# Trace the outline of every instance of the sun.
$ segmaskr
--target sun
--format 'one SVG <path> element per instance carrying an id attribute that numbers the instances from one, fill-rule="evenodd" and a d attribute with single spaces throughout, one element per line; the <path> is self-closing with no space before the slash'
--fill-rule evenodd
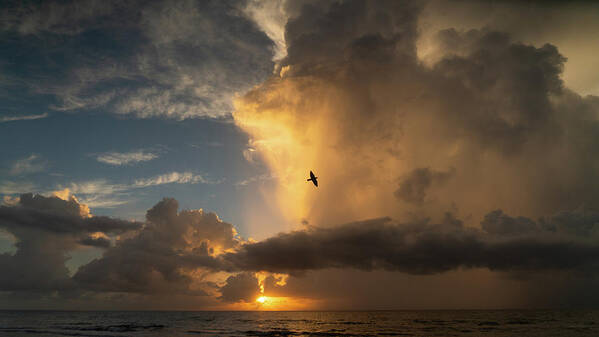
<path id="1" fill-rule="evenodd" d="M 267 299 L 267 297 L 266 296 L 262 296 L 258 298 L 257 299 L 256 301 L 260 303 L 265 303 Z"/>

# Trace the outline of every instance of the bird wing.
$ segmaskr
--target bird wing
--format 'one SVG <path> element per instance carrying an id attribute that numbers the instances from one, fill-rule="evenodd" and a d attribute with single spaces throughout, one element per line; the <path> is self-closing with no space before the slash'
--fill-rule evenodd
<path id="1" fill-rule="evenodd" d="M 313 172 L 311 170 L 310 173 L 310 177 L 311 179 L 315 179 L 315 176 Z"/>

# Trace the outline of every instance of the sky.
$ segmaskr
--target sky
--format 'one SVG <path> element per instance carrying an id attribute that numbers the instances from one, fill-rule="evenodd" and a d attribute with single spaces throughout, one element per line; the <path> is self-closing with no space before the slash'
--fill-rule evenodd
<path id="1" fill-rule="evenodd" d="M 0 239 L 0 309 L 312 310 L 545 308 L 550 307 L 592 307 L 599 303 L 597 260 L 599 256 L 599 59 L 599 5 L 583 1 L 313 1 L 307 0 L 183 1 L 5 1 L 0 9 Z M 306 180 L 311 169 L 319 178 L 318 188 Z"/>

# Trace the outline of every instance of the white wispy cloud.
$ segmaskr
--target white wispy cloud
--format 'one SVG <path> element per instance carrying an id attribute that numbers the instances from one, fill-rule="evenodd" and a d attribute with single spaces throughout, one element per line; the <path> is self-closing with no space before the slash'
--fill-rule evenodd
<path id="1" fill-rule="evenodd" d="M 0 194 L 9 195 L 19 194 L 24 193 L 35 191 L 37 187 L 33 183 L 29 182 L 25 182 L 21 181 L 22 182 L 8 181 L 0 181 Z"/>
<path id="2" fill-rule="evenodd" d="M 46 165 L 45 162 L 41 160 L 39 156 L 35 154 L 31 154 L 30 156 L 16 161 L 12 166 L 9 172 L 10 175 L 21 175 L 31 173 L 39 172 L 44 170 Z"/>
<path id="3" fill-rule="evenodd" d="M 178 173 L 180 172 L 171 172 L 171 173 L 160 175 L 147 179 L 137 179 L 131 187 L 140 188 L 172 183 L 183 184 L 189 183 L 194 184 L 198 183 L 207 184 L 216 184 L 222 182 L 218 180 L 213 180 L 207 179 L 200 175 L 196 175 L 190 172 Z"/>
<path id="4" fill-rule="evenodd" d="M 201 175 L 190 172 L 171 172 L 164 174 L 158 175 L 148 178 L 135 179 L 132 183 L 120 184 L 111 183 L 103 179 L 81 182 L 71 183 L 65 186 L 59 186 L 57 190 L 67 189 L 84 203 L 91 207 L 96 207 L 109 208 L 128 203 L 131 200 L 127 198 L 130 191 L 138 189 L 145 188 L 167 184 L 217 184 L 222 182 L 222 180 L 212 180 Z"/>
<path id="5" fill-rule="evenodd" d="M 29 115 L 15 116 L 6 116 L 0 117 L 0 123 L 16 121 L 25 120 L 31 120 L 40 119 L 48 117 L 48 113 L 44 113 L 40 114 Z"/>
<path id="6" fill-rule="evenodd" d="M 236 186 L 247 186 L 248 184 L 260 181 L 263 181 L 275 179 L 278 176 L 269 173 L 265 173 L 265 174 L 258 175 L 256 176 L 250 177 L 244 180 L 242 180 L 234 184 Z"/>
<path id="7" fill-rule="evenodd" d="M 157 153 L 140 150 L 135 151 L 122 153 L 116 152 L 109 152 L 101 154 L 96 157 L 96 160 L 103 163 L 117 166 L 133 164 L 135 163 L 153 160 L 159 157 Z"/>
<path id="8" fill-rule="evenodd" d="M 0 12 L 0 16 L 5 22 L 0 27 L 25 35 L 48 34 L 74 35 L 89 29 L 103 29 L 116 26 L 125 19 L 128 24 L 123 29 L 143 35 L 144 39 L 136 39 L 135 53 L 119 55 L 105 51 L 88 59 L 86 55 L 83 62 L 77 62 L 67 67 L 67 76 L 59 79 L 52 75 L 40 74 L 23 82 L 35 93 L 54 95 L 58 101 L 48 107 L 56 111 L 76 111 L 101 108 L 106 111 L 143 118 L 170 118 L 174 119 L 203 118 L 228 119 L 234 107 L 233 102 L 237 94 L 248 90 L 268 76 L 273 66 L 271 44 L 241 12 L 241 4 L 231 11 L 221 12 L 225 7 L 216 2 L 180 1 L 156 1 L 133 5 L 110 1 L 84 0 L 80 2 L 46 5 L 32 5 L 25 11 Z M 272 24 L 266 17 L 281 10 L 283 6 L 271 1 L 265 10 L 257 2 L 248 9 L 275 41 L 279 59 L 284 51 L 281 19 L 277 16 Z M 233 30 L 225 27 L 244 27 Z"/>
<path id="9" fill-rule="evenodd" d="M 273 61 L 278 61 L 284 58 L 287 54 L 287 48 L 285 40 L 285 26 L 289 18 L 285 10 L 286 0 L 269 0 L 265 1 L 255 0 L 251 0 L 246 3 L 246 6 L 243 11 L 246 16 L 256 23 L 260 30 L 264 32 L 274 43 L 273 57 Z"/>

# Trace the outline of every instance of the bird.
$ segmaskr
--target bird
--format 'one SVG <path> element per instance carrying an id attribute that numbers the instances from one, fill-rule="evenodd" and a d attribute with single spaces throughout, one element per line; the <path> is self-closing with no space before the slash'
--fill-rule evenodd
<path id="1" fill-rule="evenodd" d="M 318 187 L 318 183 L 317 178 L 311 170 L 310 172 L 310 179 L 307 179 L 307 181 L 312 181 L 315 186 Z"/>

